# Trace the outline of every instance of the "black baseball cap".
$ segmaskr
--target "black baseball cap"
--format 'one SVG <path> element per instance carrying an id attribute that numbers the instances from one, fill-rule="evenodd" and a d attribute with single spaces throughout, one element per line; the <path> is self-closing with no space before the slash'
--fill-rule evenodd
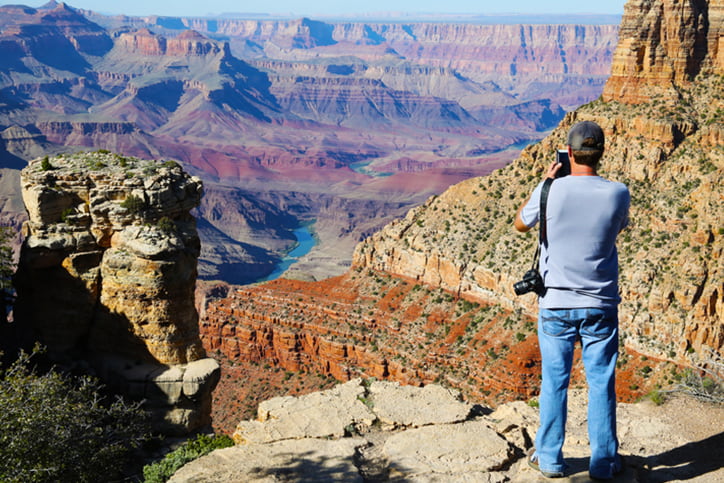
<path id="1" fill-rule="evenodd" d="M 573 151 L 603 151 L 605 142 L 604 134 L 600 126 L 594 122 L 590 121 L 583 121 L 574 125 L 569 131 L 567 139 L 567 143 Z"/>

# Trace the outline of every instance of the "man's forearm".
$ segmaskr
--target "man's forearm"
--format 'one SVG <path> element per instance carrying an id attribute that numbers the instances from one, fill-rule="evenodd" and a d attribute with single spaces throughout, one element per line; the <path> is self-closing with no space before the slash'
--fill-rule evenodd
<path id="1" fill-rule="evenodd" d="M 514 222 L 514 227 L 520 232 L 528 232 L 531 228 L 529 227 L 522 221 L 521 212 L 528 202 L 530 198 L 530 195 L 520 206 L 517 211 Z"/>

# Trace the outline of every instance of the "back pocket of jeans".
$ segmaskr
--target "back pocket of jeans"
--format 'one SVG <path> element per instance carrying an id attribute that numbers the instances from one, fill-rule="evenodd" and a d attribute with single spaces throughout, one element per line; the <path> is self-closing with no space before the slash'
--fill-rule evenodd
<path id="1" fill-rule="evenodd" d="M 549 336 L 558 337 L 562 336 L 574 329 L 574 327 L 569 322 L 564 319 L 557 317 L 553 316 L 543 316 L 541 322 L 543 332 Z"/>
<path id="2" fill-rule="evenodd" d="M 612 335 L 617 326 L 617 317 L 602 311 L 600 313 L 592 314 L 583 323 L 580 329 L 581 335 L 600 339 L 604 339 Z"/>

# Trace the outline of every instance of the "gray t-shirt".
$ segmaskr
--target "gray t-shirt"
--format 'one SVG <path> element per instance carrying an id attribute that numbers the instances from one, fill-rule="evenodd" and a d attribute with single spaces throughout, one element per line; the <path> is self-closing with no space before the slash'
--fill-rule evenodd
<path id="1" fill-rule="evenodd" d="M 579 308 L 616 306 L 620 301 L 618 286 L 618 260 L 615 242 L 619 232 L 628 225 L 630 193 L 624 184 L 607 180 L 597 176 L 568 176 L 555 180 L 551 185 L 546 209 L 548 247 L 541 247 L 540 271 L 545 283 L 546 293 L 539 299 L 541 308 Z M 521 212 L 521 219 L 526 226 L 531 227 L 538 223 L 541 182 L 533 192 L 529 201 Z"/>

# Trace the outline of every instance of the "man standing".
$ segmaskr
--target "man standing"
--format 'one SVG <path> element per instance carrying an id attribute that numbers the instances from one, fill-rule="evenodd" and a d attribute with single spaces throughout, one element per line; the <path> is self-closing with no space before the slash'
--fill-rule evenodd
<path id="1" fill-rule="evenodd" d="M 627 226 L 630 196 L 625 184 L 610 181 L 598 176 L 597 167 L 603 153 L 605 141 L 603 131 L 596 123 L 584 121 L 573 125 L 567 139 L 571 175 L 557 179 L 551 186 L 546 209 L 547 243 L 541 247 L 540 270 L 545 289 L 539 300 L 538 336 L 542 361 L 542 382 L 540 396 L 540 427 L 536 436 L 535 447 L 529 456 L 529 465 L 547 477 L 562 477 L 566 468 L 562 452 L 567 414 L 567 395 L 575 342 L 580 339 L 588 386 L 588 429 L 591 452 L 589 471 L 591 478 L 608 480 L 623 469 L 616 433 L 615 369 L 618 352 L 618 259 L 615 243 L 618 233 Z M 518 211 L 514 224 L 517 231 L 526 232 L 539 221 L 541 182 Z M 546 177 L 553 178 L 562 166 L 554 161 L 548 168 Z"/>

